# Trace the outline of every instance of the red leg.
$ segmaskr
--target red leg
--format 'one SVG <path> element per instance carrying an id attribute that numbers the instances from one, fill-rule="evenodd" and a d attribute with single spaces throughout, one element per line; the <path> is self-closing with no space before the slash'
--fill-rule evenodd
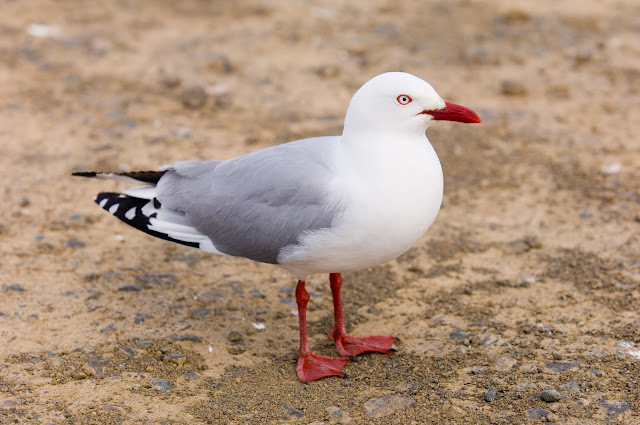
<path id="1" fill-rule="evenodd" d="M 298 377 L 304 384 L 314 380 L 329 376 L 334 376 L 346 377 L 346 374 L 340 370 L 351 360 L 344 358 L 334 358 L 317 355 L 311 352 L 308 346 L 307 336 L 306 315 L 307 304 L 310 298 L 308 293 L 305 288 L 305 282 L 299 279 L 296 290 L 296 299 L 298 307 L 300 334 L 300 343 L 299 356 L 296 369 Z"/>
<path id="2" fill-rule="evenodd" d="M 334 327 L 329 337 L 335 340 L 337 352 L 344 357 L 351 358 L 365 352 L 378 352 L 388 354 L 392 354 L 396 351 L 390 347 L 399 339 L 391 336 L 377 335 L 362 337 L 354 337 L 348 336 L 345 328 L 342 308 L 341 295 L 342 278 L 340 273 L 332 273 L 330 276 L 330 284 L 333 298 L 334 310 Z"/>

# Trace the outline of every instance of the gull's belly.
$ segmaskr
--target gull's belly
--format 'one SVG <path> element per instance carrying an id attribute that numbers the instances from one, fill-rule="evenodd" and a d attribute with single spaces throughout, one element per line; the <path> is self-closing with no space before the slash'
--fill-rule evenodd
<path id="1" fill-rule="evenodd" d="M 440 164 L 434 152 L 427 162 L 421 161 L 420 166 L 394 170 L 398 173 L 388 174 L 383 178 L 378 175 L 369 177 L 359 185 L 354 186 L 347 197 L 350 201 L 339 218 L 335 220 L 331 227 L 313 232 L 302 237 L 298 245 L 285 248 L 277 259 L 281 265 L 302 279 L 308 274 L 314 273 L 355 271 L 374 266 L 390 261 L 406 251 L 425 233 L 436 217 L 442 201 L 443 180 Z"/>
<path id="2" fill-rule="evenodd" d="M 346 211 L 342 221 L 335 229 L 335 240 L 331 241 L 338 254 L 331 263 L 338 262 L 342 270 L 366 268 L 390 261 L 405 252 L 426 232 L 437 216 L 442 200 L 442 180 L 431 174 L 431 181 L 421 181 L 421 185 L 396 186 L 396 189 L 380 191 L 375 198 L 370 198 L 361 202 L 350 211 Z"/>

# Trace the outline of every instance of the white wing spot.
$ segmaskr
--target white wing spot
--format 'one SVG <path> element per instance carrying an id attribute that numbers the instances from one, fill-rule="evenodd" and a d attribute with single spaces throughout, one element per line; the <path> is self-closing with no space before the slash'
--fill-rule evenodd
<path id="1" fill-rule="evenodd" d="M 99 206 L 103 208 L 106 203 L 108 202 L 108 198 L 105 198 L 100 201 Z"/>
<path id="2" fill-rule="evenodd" d="M 148 217 L 152 215 L 155 211 L 156 212 L 160 211 L 153 206 L 153 201 L 150 201 L 141 208 L 141 210 L 142 214 Z"/>
<path id="3" fill-rule="evenodd" d="M 117 203 L 111 206 L 108 211 L 111 214 L 115 214 L 115 211 L 116 213 L 119 207 L 119 204 Z"/>
<path id="4" fill-rule="evenodd" d="M 132 208 L 128 210 L 125 214 L 125 218 L 126 218 L 129 220 L 131 220 L 135 217 L 136 213 L 136 207 L 132 207 Z"/>

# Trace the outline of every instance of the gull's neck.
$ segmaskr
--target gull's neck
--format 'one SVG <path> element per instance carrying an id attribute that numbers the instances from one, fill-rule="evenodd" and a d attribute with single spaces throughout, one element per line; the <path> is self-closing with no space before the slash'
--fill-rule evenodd
<path id="1" fill-rule="evenodd" d="M 359 158 L 373 158 L 377 157 L 381 160 L 390 160 L 395 157 L 399 158 L 412 155 L 415 151 L 421 151 L 427 148 L 432 149 L 432 148 L 425 134 L 424 124 L 419 130 L 415 129 L 403 129 L 404 131 L 393 131 L 386 128 L 366 128 L 362 130 L 353 131 L 353 127 L 346 125 L 341 138 L 341 143 L 343 150 L 355 160 Z"/>

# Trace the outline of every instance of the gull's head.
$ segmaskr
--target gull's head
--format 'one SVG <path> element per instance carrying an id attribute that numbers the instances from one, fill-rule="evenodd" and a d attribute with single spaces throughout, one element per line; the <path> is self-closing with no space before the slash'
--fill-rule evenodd
<path id="1" fill-rule="evenodd" d="M 377 76 L 365 83 L 356 93 L 351 100 L 345 120 L 345 132 L 352 131 L 358 132 L 373 131 L 377 133 L 404 134 L 423 134 L 433 120 L 445 120 L 466 123 L 480 123 L 481 120 L 476 113 L 465 107 L 444 101 L 436 92 L 431 85 L 419 78 L 407 73 L 399 72 L 389 72 Z"/>

